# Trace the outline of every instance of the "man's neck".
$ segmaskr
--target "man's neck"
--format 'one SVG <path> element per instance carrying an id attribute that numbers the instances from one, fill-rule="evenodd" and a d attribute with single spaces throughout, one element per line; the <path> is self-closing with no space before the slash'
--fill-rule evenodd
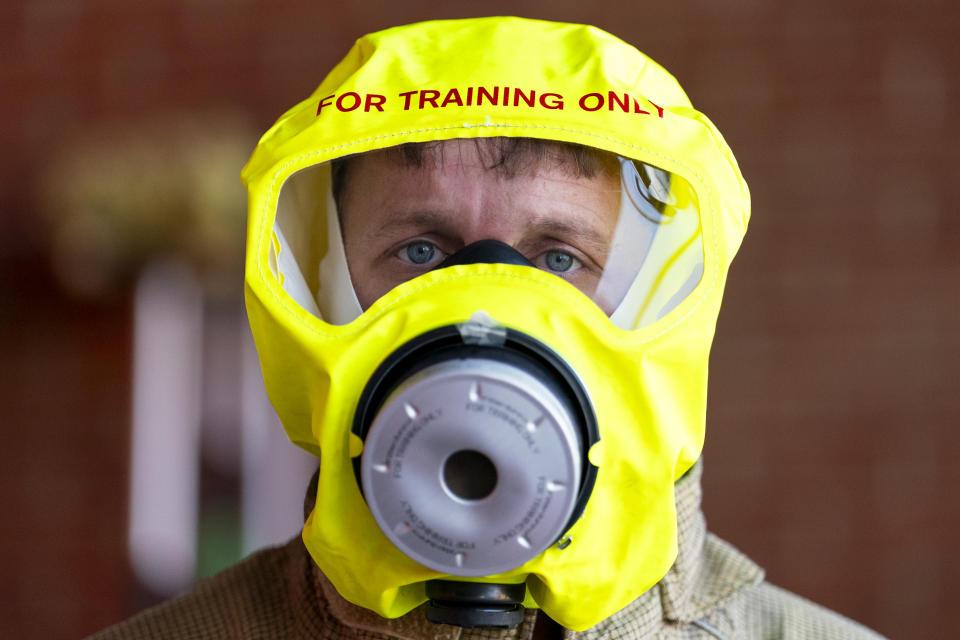
<path id="1" fill-rule="evenodd" d="M 531 640 L 562 640 L 563 636 L 563 628 L 548 616 L 542 612 L 538 613 Z"/>

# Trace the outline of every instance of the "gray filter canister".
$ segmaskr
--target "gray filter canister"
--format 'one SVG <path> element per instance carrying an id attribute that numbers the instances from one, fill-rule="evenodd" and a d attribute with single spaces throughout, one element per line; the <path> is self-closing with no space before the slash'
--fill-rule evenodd
<path id="1" fill-rule="evenodd" d="M 595 421 L 582 387 L 571 390 L 568 383 L 580 384 L 568 369 L 562 372 L 504 345 L 478 347 L 462 344 L 437 351 L 408 348 L 404 365 L 391 367 L 393 371 L 413 368 L 413 372 L 393 380 L 391 388 L 360 435 L 365 438 L 359 473 L 364 497 L 380 529 L 405 555 L 432 569 L 455 576 L 484 576 L 504 572 L 522 565 L 556 542 L 581 512 L 597 471 L 586 459 L 586 452 L 596 437 Z M 433 361 L 422 367 L 410 362 Z"/>

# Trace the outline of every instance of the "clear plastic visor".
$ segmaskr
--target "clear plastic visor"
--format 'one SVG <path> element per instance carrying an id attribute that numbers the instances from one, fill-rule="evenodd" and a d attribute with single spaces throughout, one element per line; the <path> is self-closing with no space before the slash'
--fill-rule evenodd
<path id="1" fill-rule="evenodd" d="M 447 257 L 478 240 L 493 239 L 509 245 L 538 268 L 565 279 L 591 298 L 622 329 L 642 328 L 667 314 L 690 295 L 702 278 L 704 261 L 700 214 L 695 192 L 685 178 L 648 164 L 588 147 L 560 142 L 511 138 L 490 138 L 410 144 L 349 156 L 303 170 L 288 179 L 280 193 L 269 259 L 285 290 L 303 307 L 329 323 L 343 324 L 353 320 L 376 300 L 396 286 L 440 266 Z"/>

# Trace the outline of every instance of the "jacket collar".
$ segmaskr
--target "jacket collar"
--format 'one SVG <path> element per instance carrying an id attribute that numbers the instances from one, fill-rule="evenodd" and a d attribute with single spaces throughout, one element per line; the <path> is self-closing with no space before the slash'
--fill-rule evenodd
<path id="1" fill-rule="evenodd" d="M 708 533 L 701 508 L 702 492 L 701 485 L 702 463 L 698 462 L 675 485 L 678 532 L 678 556 L 673 566 L 660 582 L 620 611 L 584 632 L 566 631 L 564 639 L 591 640 L 609 637 L 633 639 L 649 637 L 666 626 L 692 624 L 721 633 L 720 637 L 732 635 L 739 616 L 735 602 L 738 595 L 763 579 L 763 570 L 737 550 Z M 343 624 L 368 633 L 378 640 L 392 638 L 415 640 L 472 640 L 482 638 L 495 638 L 503 640 L 530 640 L 537 612 L 529 609 L 523 622 L 512 630 L 469 629 L 429 623 L 419 608 L 397 619 L 385 619 L 374 613 L 345 601 L 314 565 L 315 578 L 321 599 L 325 600 L 329 612 Z"/>
<path id="2" fill-rule="evenodd" d="M 657 585 L 639 597 L 622 610 L 590 629 L 578 634 L 568 634 L 564 637 L 588 640 L 610 637 L 636 639 L 656 636 L 657 632 L 668 626 L 695 625 L 718 637 L 733 637 L 742 616 L 737 597 L 763 580 L 763 570 L 738 550 L 708 533 L 701 508 L 702 494 L 702 460 L 696 463 L 675 485 L 675 492 L 678 526 L 678 556 L 673 566 Z"/>

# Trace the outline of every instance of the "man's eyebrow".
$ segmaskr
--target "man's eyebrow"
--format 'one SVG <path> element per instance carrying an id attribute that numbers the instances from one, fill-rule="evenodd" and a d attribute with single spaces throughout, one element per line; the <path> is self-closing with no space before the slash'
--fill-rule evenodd
<path id="1" fill-rule="evenodd" d="M 544 235 L 554 236 L 568 240 L 575 239 L 577 244 L 582 246 L 586 250 L 594 252 L 598 255 L 605 255 L 609 253 L 610 246 L 612 239 L 608 237 L 596 229 L 585 225 L 574 225 L 562 220 L 546 217 L 534 218 L 527 230 Z"/>
<path id="2" fill-rule="evenodd" d="M 406 212 L 391 216 L 375 231 L 375 235 L 380 236 L 388 235 L 397 229 L 410 228 L 422 229 L 425 228 L 436 228 L 443 229 L 450 225 L 452 221 L 450 215 L 434 211 L 428 211 L 417 210 Z"/>

